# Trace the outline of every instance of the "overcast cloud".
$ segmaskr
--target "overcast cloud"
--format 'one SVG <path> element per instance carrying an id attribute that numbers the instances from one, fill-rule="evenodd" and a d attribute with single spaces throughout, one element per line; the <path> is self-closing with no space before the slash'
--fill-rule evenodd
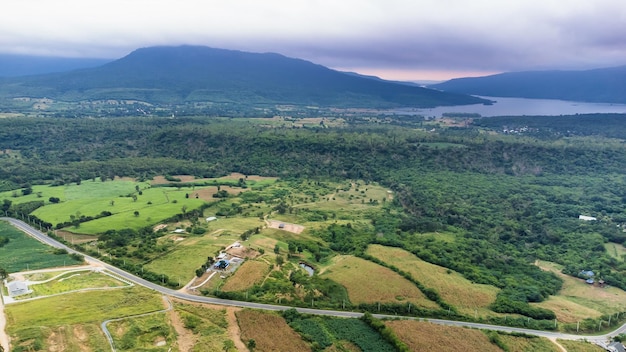
<path id="1" fill-rule="evenodd" d="M 334 68 L 378 75 L 392 79 L 444 79 L 458 76 L 479 75 L 507 71 L 543 69 L 582 69 L 626 65 L 626 2 L 620 0 L 319 0 L 4 0 L 0 15 L 0 53 L 12 53 L 75 57 L 120 58 L 137 48 L 146 46 L 191 44 L 258 52 L 275 52 L 308 60 Z"/>

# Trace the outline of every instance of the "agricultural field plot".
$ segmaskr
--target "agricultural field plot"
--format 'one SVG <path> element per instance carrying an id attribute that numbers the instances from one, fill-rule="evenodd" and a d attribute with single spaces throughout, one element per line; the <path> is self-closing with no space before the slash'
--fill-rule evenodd
<path id="1" fill-rule="evenodd" d="M 99 289 L 118 288 L 130 286 L 128 284 L 104 273 L 90 270 L 83 270 L 79 271 L 72 271 L 59 274 L 40 283 L 31 283 L 28 288 L 33 291 L 32 293 L 15 297 L 14 299 L 19 300 L 31 298 L 48 296 L 86 289 Z"/>
<path id="2" fill-rule="evenodd" d="M 61 341 L 65 347 L 57 350 L 71 351 L 83 350 L 106 351 L 110 349 L 98 325 L 105 320 L 152 312 L 163 309 L 163 305 L 160 295 L 152 291 L 135 286 L 135 287 L 111 290 L 78 292 L 29 301 L 19 302 L 5 306 L 5 314 L 7 318 L 7 333 L 11 336 L 12 346 L 20 346 L 24 350 L 52 350 Z M 71 335 L 66 339 L 58 334 Z M 79 347 L 88 345 L 86 349 Z"/>
<path id="3" fill-rule="evenodd" d="M 609 255 L 614 258 L 621 261 L 624 261 L 626 257 L 626 249 L 623 245 L 610 242 L 608 242 L 604 244 L 606 250 Z"/>
<path id="4" fill-rule="evenodd" d="M 125 319 L 110 322 L 107 327 L 111 334 L 115 345 L 118 351 L 134 351 L 139 350 L 146 351 L 150 350 L 157 351 L 168 351 L 177 344 L 175 329 L 171 326 L 166 311 L 145 316 L 137 317 L 132 317 Z"/>
<path id="5" fill-rule="evenodd" d="M 562 267 L 554 263 L 543 261 L 538 261 L 537 265 L 544 270 L 548 270 L 553 272 L 563 280 L 563 287 L 556 296 L 552 296 L 547 300 L 543 302 L 534 304 L 540 307 L 553 310 L 557 316 L 557 320 L 568 323 L 574 323 L 579 320 L 605 314 L 612 314 L 626 310 L 626 292 L 620 289 L 613 287 L 601 287 L 585 283 L 584 280 L 572 277 L 561 273 Z"/>
<path id="6" fill-rule="evenodd" d="M 433 324 L 432 323 L 407 320 L 393 320 L 384 322 L 404 343 L 408 345 L 411 351 L 448 351 L 452 352 L 461 351 L 472 351 L 497 352 L 502 351 L 499 347 L 491 343 L 487 335 L 479 330 Z"/>
<path id="7" fill-rule="evenodd" d="M 9 239 L 9 242 L 0 248 L 0 266 L 9 272 L 15 272 L 27 270 L 32 270 L 70 265 L 80 264 L 83 260 L 78 260 L 66 253 L 56 252 L 51 248 L 32 238 L 5 222 L 0 221 L 0 235 Z"/>
<path id="8" fill-rule="evenodd" d="M 319 276 L 328 278 L 342 285 L 347 289 L 350 300 L 353 304 L 364 303 L 410 303 L 416 306 L 431 309 L 437 309 L 440 307 L 436 303 L 430 300 L 412 283 L 391 270 L 379 265 L 354 256 L 344 255 L 340 255 L 331 260 L 332 264 Z"/>
<path id="9" fill-rule="evenodd" d="M 599 346 L 585 341 L 578 341 L 566 340 L 558 339 L 557 342 L 565 348 L 569 352 L 603 352 L 606 350 Z"/>
<path id="10" fill-rule="evenodd" d="M 338 350 L 342 347 L 348 348 L 349 351 L 378 352 L 388 352 L 395 351 L 395 348 L 383 339 L 378 332 L 373 329 L 363 321 L 359 319 L 351 319 L 327 317 L 311 317 L 297 316 L 290 319 L 289 325 L 304 337 L 320 348 L 329 348 Z"/>
<path id="11" fill-rule="evenodd" d="M 247 260 L 240 266 L 233 276 L 229 277 L 221 288 L 222 291 L 240 291 L 248 289 L 256 284 L 261 283 L 270 270 L 270 265 L 264 261 L 258 260 Z"/>
<path id="12" fill-rule="evenodd" d="M 241 340 L 249 346 L 252 339 L 256 348 L 253 350 L 264 351 L 311 351 L 311 348 L 302 339 L 286 322 L 283 318 L 275 313 L 245 309 L 240 311 L 236 312 L 237 321 L 241 330 Z"/>
<path id="13" fill-rule="evenodd" d="M 116 230 L 127 228 L 137 229 L 151 225 L 161 220 L 183 212 L 183 208 L 190 210 L 197 208 L 203 204 L 203 200 L 186 197 L 186 191 L 175 188 L 150 188 L 142 191 L 142 195 L 135 195 L 136 198 L 130 197 L 104 198 L 92 198 L 78 199 L 42 207 L 33 212 L 34 215 L 53 224 L 71 221 L 71 217 L 90 216 L 96 216 L 103 212 L 109 212 L 113 215 L 81 223 L 77 226 L 71 226 L 66 229 L 76 233 L 93 234 L 101 233 L 111 229 Z"/>
<path id="14" fill-rule="evenodd" d="M 194 277 L 196 269 L 206 262 L 209 256 L 214 257 L 220 249 L 229 245 L 239 238 L 232 236 L 222 236 L 215 238 L 211 234 L 198 237 L 188 237 L 181 241 L 178 241 L 174 249 L 162 256 L 145 265 L 145 268 L 154 272 L 166 275 L 172 279 L 180 280 L 183 285 Z"/>
<path id="15" fill-rule="evenodd" d="M 229 185 L 238 185 L 241 178 L 248 187 L 258 186 L 256 187 L 265 186 L 273 183 L 279 178 L 273 177 L 266 177 L 255 175 L 245 175 L 238 173 L 232 173 L 229 175 L 217 178 L 199 178 L 189 175 L 177 175 L 171 176 L 169 181 L 165 176 L 157 176 L 149 183 L 153 185 L 166 184 L 180 184 L 182 185 L 191 183 L 196 184 L 204 184 L 208 185 L 212 184 Z"/>
<path id="16" fill-rule="evenodd" d="M 236 330 L 237 326 L 231 326 L 226 316 L 226 310 L 222 308 L 215 308 L 205 305 L 185 303 L 174 301 L 174 309 L 168 312 L 170 318 L 170 322 L 176 331 L 177 337 L 176 347 L 181 351 L 217 351 L 236 352 L 235 343 L 231 338 L 239 338 L 231 336 L 231 331 Z M 236 325 L 235 321 L 232 325 Z"/>
<path id="17" fill-rule="evenodd" d="M 376 245 L 370 245 L 366 253 L 383 261 L 388 264 L 393 265 L 401 270 L 409 273 L 418 281 L 429 288 L 435 289 L 446 303 L 450 304 L 457 308 L 461 313 L 474 315 L 477 311 L 480 315 L 495 314 L 488 308 L 490 304 L 494 302 L 499 289 L 489 285 L 479 284 L 475 284 L 465 278 L 460 274 L 443 267 L 432 264 L 424 261 L 407 251 L 399 248 Z"/>
<path id="18" fill-rule="evenodd" d="M 539 352 L 561 352 L 561 349 L 555 344 L 546 338 L 540 337 L 521 337 L 503 334 L 498 334 L 498 338 L 502 344 L 506 346 L 510 352 L 524 352 L 528 351 Z"/>

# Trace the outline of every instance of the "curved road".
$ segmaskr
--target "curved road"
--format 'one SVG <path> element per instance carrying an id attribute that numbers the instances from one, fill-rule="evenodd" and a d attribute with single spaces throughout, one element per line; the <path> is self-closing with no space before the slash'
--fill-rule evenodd
<path id="1" fill-rule="evenodd" d="M 70 253 L 76 253 L 84 256 L 87 261 L 99 264 L 108 270 L 132 282 L 169 296 L 188 301 L 203 303 L 278 311 L 293 308 L 286 306 L 231 300 L 191 295 L 160 286 L 92 257 L 83 254 L 51 238 L 22 221 L 12 218 L 0 217 L 0 220 L 4 220 L 38 240 L 52 247 L 65 249 Z M 626 332 L 626 324 L 611 332 L 603 335 L 577 335 L 554 332 L 485 324 L 437 319 L 424 319 L 391 315 L 373 314 L 378 318 L 402 318 L 424 320 L 433 323 L 444 325 L 494 330 L 506 332 L 515 332 L 555 339 L 578 340 L 586 340 L 590 342 L 603 343 L 609 341 L 612 337 Z M 299 313 L 354 318 L 360 317 L 363 313 L 356 312 L 325 310 L 309 308 L 295 308 Z"/>

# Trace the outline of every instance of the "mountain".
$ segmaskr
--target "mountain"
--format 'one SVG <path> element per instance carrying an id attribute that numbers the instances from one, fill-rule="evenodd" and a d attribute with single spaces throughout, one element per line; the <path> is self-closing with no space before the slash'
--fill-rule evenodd
<path id="1" fill-rule="evenodd" d="M 482 99 L 461 94 L 443 92 L 346 74 L 306 61 L 287 57 L 273 53 L 253 53 L 196 46 L 161 47 L 141 48 L 120 59 L 97 67 L 46 75 L 0 79 L 0 96 L 8 97 L 27 96 L 46 97 L 60 100 L 73 101 L 93 99 L 132 99 L 155 103 L 174 103 L 204 101 L 261 104 L 289 104 L 358 107 L 398 107 L 402 106 L 425 107 L 485 103 Z"/>
<path id="2" fill-rule="evenodd" d="M 626 66 L 607 68 L 579 71 L 533 71 L 504 73 L 484 77 L 455 79 L 439 84 L 431 85 L 428 87 L 444 91 L 485 96 L 532 98 L 543 99 L 555 99 L 575 101 L 615 103 L 626 103 Z"/>
<path id="3" fill-rule="evenodd" d="M 9 77 L 46 74 L 49 73 L 70 71 L 83 68 L 95 67 L 100 66 L 111 61 L 113 61 L 109 59 L 79 58 L 47 57 L 23 55 L 0 54 L 0 77 Z"/>

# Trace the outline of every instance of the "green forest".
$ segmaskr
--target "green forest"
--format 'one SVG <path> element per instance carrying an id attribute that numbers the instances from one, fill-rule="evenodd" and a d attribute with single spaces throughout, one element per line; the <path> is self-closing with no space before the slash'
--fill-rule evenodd
<path id="1" fill-rule="evenodd" d="M 120 176 L 146 180 L 158 175 L 193 175 L 200 178 L 217 177 L 236 172 L 246 175 L 276 176 L 284 180 L 344 181 L 353 180 L 378 183 L 393 190 L 395 197 L 378 212 L 371 214 L 368 226 L 331 225 L 314 233 L 328 246 L 321 249 L 320 260 L 327 251 L 355 255 L 371 260 L 365 253 L 367 246 L 374 243 L 404 248 L 425 261 L 455 270 L 473 282 L 493 285 L 502 289 L 492 307 L 495 312 L 515 313 L 541 320 L 554 318 L 554 312 L 528 304 L 542 301 L 559 290 L 562 284 L 559 277 L 532 264 L 537 260 L 547 260 L 563 265 L 565 274 L 578 276 L 581 271 L 592 270 L 609 285 L 626 290 L 626 263 L 606 253 L 605 243 L 625 244 L 626 240 L 626 132 L 622 127 L 626 115 L 586 115 L 546 117 L 463 118 L 464 128 L 411 116 L 330 116 L 313 125 L 298 124 L 298 119 L 282 120 L 289 123 L 276 123 L 276 119 L 195 117 L 177 118 L 143 117 L 107 118 L 0 118 L 0 191 L 13 191 L 18 196 L 39 184 L 59 185 L 99 178 L 105 180 Z M 5 212 L 30 213 L 38 208 L 37 202 L 14 205 L 10 199 L 0 200 Z M 125 238 L 153 238 L 149 231 L 123 231 Z M 280 193 L 275 200 L 278 211 L 289 195 Z M 580 221 L 579 215 L 594 216 L 596 221 Z M 114 233 L 103 234 L 113 243 Z M 430 298 L 437 302 L 435 291 Z"/>

